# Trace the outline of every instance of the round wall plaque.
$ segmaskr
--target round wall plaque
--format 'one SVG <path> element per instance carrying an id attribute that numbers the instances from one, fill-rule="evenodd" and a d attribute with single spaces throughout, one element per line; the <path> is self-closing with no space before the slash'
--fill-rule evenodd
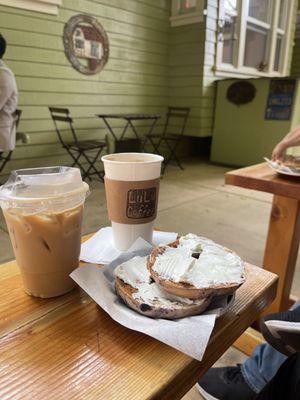
<path id="1" fill-rule="evenodd" d="M 239 81 L 235 82 L 228 87 L 227 92 L 227 96 L 226 96 L 229 101 L 237 105 L 241 105 L 246 104 L 250 102 L 255 98 L 256 90 L 255 86 L 251 83 L 243 80 L 244 81 Z"/>
<path id="2" fill-rule="evenodd" d="M 109 52 L 109 43 L 107 35 L 103 27 L 94 17 L 89 15 L 80 14 L 71 17 L 64 27 L 64 32 L 63 39 L 65 54 L 74 68 L 83 74 L 90 75 L 95 74 L 101 71 L 108 60 Z"/>

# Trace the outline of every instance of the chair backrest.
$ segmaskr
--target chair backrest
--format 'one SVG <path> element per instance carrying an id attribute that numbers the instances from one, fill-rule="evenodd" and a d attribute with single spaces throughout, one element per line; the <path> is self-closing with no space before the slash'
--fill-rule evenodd
<path id="1" fill-rule="evenodd" d="M 62 129 L 59 129 L 58 122 L 64 122 L 68 123 L 69 128 L 71 131 L 74 142 L 77 144 L 78 142 L 75 130 L 73 126 L 73 120 L 70 115 L 70 112 L 68 108 L 50 107 L 49 108 L 49 109 L 52 119 L 54 123 L 55 127 L 59 140 L 64 147 L 66 146 L 66 141 L 65 143 L 64 137 L 62 133 Z"/>
<path id="2" fill-rule="evenodd" d="M 163 132 L 163 136 L 167 135 L 168 134 L 176 134 L 179 136 L 183 136 L 189 114 L 190 112 L 190 108 L 188 107 L 168 107 L 168 110 L 166 116 L 166 120 Z M 173 127 L 176 126 L 176 131 L 178 132 L 170 132 L 169 129 Z"/>

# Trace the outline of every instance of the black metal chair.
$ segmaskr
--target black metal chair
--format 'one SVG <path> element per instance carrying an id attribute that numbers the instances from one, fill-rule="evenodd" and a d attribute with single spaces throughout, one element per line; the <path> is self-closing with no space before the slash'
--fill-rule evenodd
<path id="1" fill-rule="evenodd" d="M 63 147 L 68 153 L 74 161 L 72 165 L 80 168 L 83 178 L 91 180 L 94 175 L 98 176 L 103 183 L 104 171 L 99 169 L 94 165 L 97 163 L 102 152 L 107 146 L 106 141 L 96 140 L 78 140 L 73 124 L 73 120 L 71 116 L 68 108 L 49 107 L 49 109 L 59 140 Z M 68 123 L 68 129 L 71 133 L 72 141 L 66 141 L 62 129 L 59 129 L 58 122 L 63 122 Z M 83 161 L 86 161 L 88 165 L 87 167 L 82 164 Z"/>
<path id="2" fill-rule="evenodd" d="M 7 163 L 11 158 L 13 151 L 12 149 L 11 151 L 5 152 L 1 152 L 0 150 L 0 173 L 1 173 Z M 11 132 L 12 132 L 14 128 L 18 128 L 22 112 L 20 109 L 16 109 L 14 113 L 13 114 L 14 122 L 12 126 Z"/>
<path id="3" fill-rule="evenodd" d="M 161 154 L 160 148 L 165 145 L 170 153 L 165 157 L 162 173 L 164 173 L 168 164 L 174 159 L 180 169 L 184 169 L 176 153 L 177 148 L 181 141 L 182 141 L 188 117 L 190 112 L 190 108 L 186 107 L 169 107 L 166 116 L 166 121 L 163 130 L 161 134 L 150 134 L 146 136 L 143 146 L 144 148 L 148 140 L 153 147 L 156 154 Z M 177 131 L 176 133 L 173 131 Z"/>

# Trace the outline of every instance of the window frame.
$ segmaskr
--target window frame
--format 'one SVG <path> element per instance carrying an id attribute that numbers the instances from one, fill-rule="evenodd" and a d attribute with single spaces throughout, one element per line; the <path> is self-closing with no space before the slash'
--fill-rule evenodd
<path id="1" fill-rule="evenodd" d="M 271 0 L 274 5 L 272 8 L 271 19 L 268 23 L 262 21 L 248 15 L 249 0 L 244 0 L 238 1 L 236 26 L 237 44 L 235 47 L 235 57 L 232 64 L 222 63 L 223 49 L 223 41 L 219 39 L 222 34 L 222 21 L 225 21 L 225 17 L 224 0 L 219 0 L 217 27 L 218 26 L 217 34 L 216 57 L 214 70 L 216 75 L 222 76 L 239 77 L 243 76 L 246 77 L 257 76 L 266 77 L 270 76 L 277 77 L 288 75 L 288 55 L 290 48 L 292 22 L 295 0 L 290 0 L 289 6 L 285 5 L 287 14 L 286 19 L 285 29 L 278 28 L 280 0 Z M 259 27 L 271 30 L 267 44 L 268 63 L 265 71 L 261 71 L 253 67 L 244 66 L 244 57 L 246 37 L 247 22 Z M 281 46 L 281 52 L 279 62 L 279 71 L 274 71 L 274 66 L 277 38 L 278 34 L 283 36 L 283 40 Z"/>
<path id="2" fill-rule="evenodd" d="M 58 14 L 58 10 L 62 3 L 62 0 L 0 0 L 0 5 L 23 9 L 31 11 L 34 11 L 49 14 L 56 15 Z"/>
<path id="3" fill-rule="evenodd" d="M 196 0 L 196 8 L 194 12 L 183 14 L 180 13 L 180 1 L 182 0 L 172 0 L 171 11 L 171 15 L 169 19 L 171 24 L 171 26 L 178 26 L 192 24 L 199 22 L 203 22 L 204 18 L 204 0 Z"/>

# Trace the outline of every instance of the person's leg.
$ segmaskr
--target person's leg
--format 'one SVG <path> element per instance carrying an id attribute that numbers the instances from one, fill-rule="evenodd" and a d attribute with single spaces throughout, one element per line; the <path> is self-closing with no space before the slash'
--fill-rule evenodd
<path id="1" fill-rule="evenodd" d="M 262 333 L 267 342 L 274 348 L 285 355 L 289 356 L 296 352 L 300 352 L 300 304 L 296 303 L 292 309 L 287 311 L 270 314 L 262 318 L 260 325 Z"/>
<path id="2" fill-rule="evenodd" d="M 295 400 L 300 399 L 300 353 L 296 353 L 291 356 L 283 363 L 274 377 L 255 398 L 254 400 Z"/>
<path id="3" fill-rule="evenodd" d="M 275 375 L 279 368 L 286 359 L 286 356 L 282 354 L 277 351 L 272 347 L 266 343 L 257 346 L 250 357 L 242 364 L 241 369 L 242 374 L 246 382 L 249 386 L 255 393 L 259 393 L 263 388 Z"/>
<path id="4" fill-rule="evenodd" d="M 244 363 L 241 367 L 241 371 L 245 380 L 252 390 L 253 390 L 257 393 L 261 391 L 266 384 L 268 382 L 274 377 L 277 371 L 287 357 L 266 343 L 256 347 L 251 356 Z M 291 309 L 293 313 L 289 311 L 285 313 L 279 313 L 284 321 L 290 319 L 293 321 L 298 318 L 298 314 L 300 307 L 300 300 L 293 305 Z M 268 316 L 263 319 L 267 320 L 270 317 Z M 274 316 L 277 314 L 271 314 Z"/>
<path id="5" fill-rule="evenodd" d="M 198 389 L 205 399 L 244 400 L 252 399 L 256 393 L 259 393 L 264 387 L 274 376 L 287 357 L 276 350 L 268 344 L 265 343 L 256 347 L 251 356 L 241 365 L 222 368 L 211 368 L 198 382 Z M 295 309 L 300 305 L 300 301 L 291 308 Z"/>

